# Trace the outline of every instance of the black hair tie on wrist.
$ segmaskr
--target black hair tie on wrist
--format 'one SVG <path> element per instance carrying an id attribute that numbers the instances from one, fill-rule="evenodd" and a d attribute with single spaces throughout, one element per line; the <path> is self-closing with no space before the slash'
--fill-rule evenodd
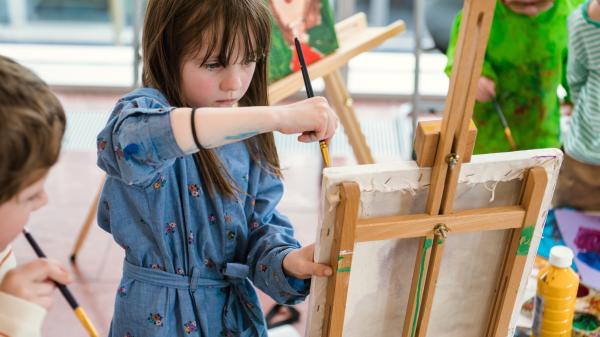
<path id="1" fill-rule="evenodd" d="M 197 137 L 196 129 L 195 124 L 195 114 L 196 108 L 193 108 L 191 114 L 191 126 L 193 139 L 198 149 L 199 150 L 203 148 L 200 143 Z"/>

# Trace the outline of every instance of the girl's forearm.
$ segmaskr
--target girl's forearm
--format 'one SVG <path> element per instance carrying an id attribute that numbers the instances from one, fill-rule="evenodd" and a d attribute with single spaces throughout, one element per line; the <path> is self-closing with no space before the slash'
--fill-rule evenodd
<path id="1" fill-rule="evenodd" d="M 258 134 L 269 132 L 276 130 L 279 122 L 277 110 L 284 107 L 260 107 L 208 108 L 197 108 L 194 117 L 197 138 L 203 148 L 215 148 L 230 143 L 240 141 Z M 171 125 L 178 146 L 186 153 L 193 153 L 199 151 L 193 138 L 191 116 L 192 108 L 177 108 L 171 111 Z"/>

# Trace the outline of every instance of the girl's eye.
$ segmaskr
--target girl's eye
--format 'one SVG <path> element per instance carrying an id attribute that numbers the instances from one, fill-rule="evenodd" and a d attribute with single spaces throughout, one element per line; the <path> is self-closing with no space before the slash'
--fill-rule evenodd
<path id="1" fill-rule="evenodd" d="M 249 66 L 255 63 L 256 63 L 256 59 L 249 59 L 244 61 L 243 60 L 242 65 L 247 66 Z"/>
<path id="2" fill-rule="evenodd" d="M 203 65 L 204 68 L 208 70 L 215 70 L 220 68 L 221 66 L 221 64 L 219 63 L 207 63 Z"/>

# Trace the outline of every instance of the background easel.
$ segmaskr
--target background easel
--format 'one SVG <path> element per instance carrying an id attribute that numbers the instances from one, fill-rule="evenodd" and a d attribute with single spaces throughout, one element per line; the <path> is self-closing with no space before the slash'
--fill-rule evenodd
<path id="1" fill-rule="evenodd" d="M 340 71 L 353 57 L 372 49 L 405 30 L 404 22 L 399 20 L 385 27 L 368 27 L 365 13 L 359 13 L 336 24 L 335 28 L 338 39 L 339 47 L 335 52 L 308 66 L 308 70 L 312 80 L 323 77 L 325 84 L 325 90 L 330 103 L 335 109 L 344 129 L 357 161 L 360 165 L 374 163 L 373 157 L 361 129 L 353 107 L 353 101 L 344 83 Z M 285 99 L 305 87 L 300 72 L 295 72 L 269 85 L 269 98 L 270 104 L 275 104 Z M 86 239 L 95 217 L 103 184 L 104 178 L 82 225 L 70 257 L 71 261 L 75 262 L 78 253 Z"/>
<path id="2" fill-rule="evenodd" d="M 447 235 L 479 231 L 506 230 L 510 231 L 497 284 L 495 289 L 485 336 L 507 337 L 510 321 L 531 242 L 525 233 L 537 222 L 549 176 L 542 167 L 531 167 L 523 179 L 519 205 L 458 211 L 454 212 L 453 207 L 462 163 L 471 156 L 474 143 L 475 133 L 471 123 L 477 81 L 480 75 L 495 4 L 495 0 L 466 0 L 457 48 L 456 63 L 452 74 L 450 88 L 441 125 L 433 123 L 420 123 L 417 133 L 415 147 L 418 164 L 433 163 L 425 213 L 396 216 L 373 217 L 359 220 L 358 214 L 361 197 L 360 186 L 355 182 L 346 182 L 339 185 L 339 202 L 336 213 L 329 261 L 333 267 L 334 274 L 328 279 L 321 336 L 341 337 L 344 329 L 346 306 L 353 255 L 356 243 L 404 238 L 420 238 L 414 268 L 402 333 L 402 337 L 426 335 Z"/>

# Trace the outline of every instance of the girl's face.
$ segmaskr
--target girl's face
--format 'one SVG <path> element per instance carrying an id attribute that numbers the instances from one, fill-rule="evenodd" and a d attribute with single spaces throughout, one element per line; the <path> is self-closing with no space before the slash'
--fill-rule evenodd
<path id="1" fill-rule="evenodd" d="M 206 56 L 206 51 L 202 50 L 195 56 L 186 58 L 182 66 L 181 86 L 185 100 L 194 107 L 230 107 L 236 104 L 245 94 L 253 77 L 256 66 L 256 60 L 242 60 L 244 54 L 239 46 L 233 51 L 233 55 L 241 55 L 225 65 L 219 63 L 218 56 L 216 49 L 214 55 L 209 56 L 204 64 L 202 62 Z"/>

